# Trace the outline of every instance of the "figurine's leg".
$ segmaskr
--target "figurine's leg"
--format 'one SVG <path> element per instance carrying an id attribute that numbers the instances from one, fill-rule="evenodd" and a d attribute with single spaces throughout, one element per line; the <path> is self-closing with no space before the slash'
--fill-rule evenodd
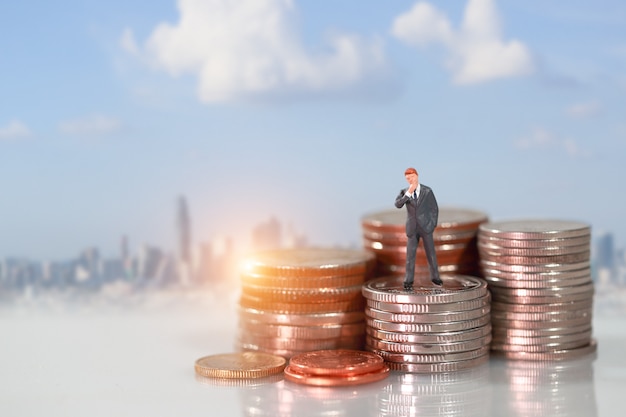
<path id="1" fill-rule="evenodd" d="M 415 234 L 412 236 L 407 236 L 407 245 L 405 275 L 404 282 L 405 286 L 408 285 L 412 285 L 414 280 L 416 251 L 419 243 L 419 235 Z"/>
<path id="2" fill-rule="evenodd" d="M 437 258 L 432 233 L 425 233 L 423 236 L 425 253 L 427 258 L 429 269 L 430 277 L 432 282 L 437 285 L 442 285 L 443 283 L 440 277 L 439 272 Z"/>

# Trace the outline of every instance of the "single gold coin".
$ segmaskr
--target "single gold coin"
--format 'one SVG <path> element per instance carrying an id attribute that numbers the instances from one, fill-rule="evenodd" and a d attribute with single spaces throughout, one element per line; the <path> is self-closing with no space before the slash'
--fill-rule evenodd
<path id="1" fill-rule="evenodd" d="M 195 361 L 195 372 L 199 375 L 212 378 L 225 378 L 236 379 L 259 378 L 277 374 L 283 371 L 286 365 L 286 359 L 280 356 L 259 352 L 240 352 L 236 353 L 218 354 L 203 357 Z"/>

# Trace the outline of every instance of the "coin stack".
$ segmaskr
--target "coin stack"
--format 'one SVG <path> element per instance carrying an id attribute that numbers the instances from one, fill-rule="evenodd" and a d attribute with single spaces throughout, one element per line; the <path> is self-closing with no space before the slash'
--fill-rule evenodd
<path id="1" fill-rule="evenodd" d="M 485 223 L 480 226 L 478 241 L 483 276 L 487 280 L 492 297 L 493 351 L 507 358 L 531 360 L 554 360 L 567 359 L 594 351 L 596 346 L 592 339 L 592 306 L 594 290 L 590 266 L 590 251 L 591 229 L 588 224 L 574 221 L 527 219 Z"/>
<path id="2" fill-rule="evenodd" d="M 439 269 L 441 273 L 451 273 L 476 276 L 480 276 L 479 257 L 477 247 L 477 241 L 478 225 L 488 221 L 488 215 L 480 211 L 460 208 L 449 208 L 443 207 L 439 209 L 438 222 L 433 234 Z M 406 219 L 406 210 L 392 209 L 364 215 L 361 220 L 363 242 L 364 248 L 375 254 L 377 262 L 376 276 L 401 275 L 405 273 L 407 239 L 405 227 Z M 421 240 L 416 255 L 415 266 L 416 276 L 423 276 L 428 273 L 428 264 Z"/>
<path id="3" fill-rule="evenodd" d="M 461 275 L 442 275 L 443 288 L 428 286 L 424 287 L 414 286 L 413 290 L 403 290 L 403 277 L 395 276 L 380 277 L 369 281 L 363 285 L 363 294 L 366 299 L 366 349 L 382 356 L 393 370 L 418 373 L 449 372 L 468 368 L 487 362 L 489 355 L 489 345 L 491 340 L 490 307 L 490 295 L 485 281 L 476 277 Z"/>
<path id="4" fill-rule="evenodd" d="M 375 260 L 372 254 L 363 250 L 328 248 L 305 248 L 301 249 L 281 249 L 256 253 L 247 259 L 241 274 L 242 283 L 239 304 L 239 329 L 238 344 L 243 351 L 260 351 L 289 358 L 293 355 L 315 350 L 344 348 L 362 349 L 365 332 L 364 299 L 361 293 L 362 284 L 372 276 Z"/>
<path id="5" fill-rule="evenodd" d="M 374 353 L 370 352 L 348 349 L 335 349 L 333 350 L 321 350 L 302 353 L 291 357 L 288 365 L 284 371 L 286 380 L 306 385 L 323 386 L 345 386 L 363 384 L 382 380 L 388 376 L 390 369 L 385 363 L 382 357 Z"/>

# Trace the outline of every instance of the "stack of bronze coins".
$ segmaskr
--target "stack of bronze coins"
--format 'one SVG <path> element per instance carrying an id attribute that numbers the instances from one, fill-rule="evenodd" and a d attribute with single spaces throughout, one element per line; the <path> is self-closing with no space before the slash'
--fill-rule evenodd
<path id="1" fill-rule="evenodd" d="M 493 351 L 510 359 L 553 360 L 567 359 L 594 351 L 596 346 L 592 339 L 592 306 L 594 290 L 590 265 L 590 251 L 591 229 L 588 224 L 574 221 L 527 219 L 485 223 L 480 226 L 478 241 L 483 276 L 487 280 L 492 297 Z"/>
<path id="2" fill-rule="evenodd" d="M 315 350 L 345 348 L 361 349 L 364 343 L 365 325 L 363 309 L 365 303 L 361 291 L 362 284 L 372 276 L 375 260 L 372 254 L 363 250 L 328 248 L 306 248 L 302 249 L 281 249 L 256 253 L 245 260 L 241 273 L 241 294 L 239 302 L 239 327 L 238 346 L 245 351 L 260 351 L 289 358 L 293 355 Z"/>
<path id="3" fill-rule="evenodd" d="M 403 289 L 403 278 L 396 276 L 380 277 L 369 281 L 363 287 L 363 294 L 366 299 L 366 349 L 382 356 L 393 370 L 418 373 L 447 372 L 465 369 L 484 363 L 488 360 L 489 346 L 491 339 L 490 310 L 490 295 L 485 281 L 476 277 L 461 275 L 442 275 L 443 287 L 426 286 L 422 287 L 415 285 L 413 289 L 408 291 Z"/>
<path id="4" fill-rule="evenodd" d="M 443 207 L 439 210 L 438 223 L 433 235 L 440 273 L 450 273 L 466 275 L 479 276 L 480 272 L 479 257 L 476 243 L 479 225 L 488 221 L 488 215 L 480 211 L 460 208 L 449 208 Z M 364 248 L 375 254 L 377 261 L 376 276 L 401 275 L 405 273 L 407 239 L 405 227 L 406 219 L 406 209 L 392 209 L 364 215 L 361 220 L 363 242 Z M 423 247 L 424 242 L 420 241 L 415 262 L 416 277 L 428 275 L 428 263 Z"/>

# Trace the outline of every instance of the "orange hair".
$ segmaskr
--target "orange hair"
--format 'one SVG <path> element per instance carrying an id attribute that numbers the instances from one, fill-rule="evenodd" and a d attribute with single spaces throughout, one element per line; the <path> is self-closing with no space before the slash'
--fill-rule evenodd
<path id="1" fill-rule="evenodd" d="M 404 175 L 412 174 L 416 174 L 416 175 L 418 174 L 415 168 L 410 167 L 406 169 Z"/>

